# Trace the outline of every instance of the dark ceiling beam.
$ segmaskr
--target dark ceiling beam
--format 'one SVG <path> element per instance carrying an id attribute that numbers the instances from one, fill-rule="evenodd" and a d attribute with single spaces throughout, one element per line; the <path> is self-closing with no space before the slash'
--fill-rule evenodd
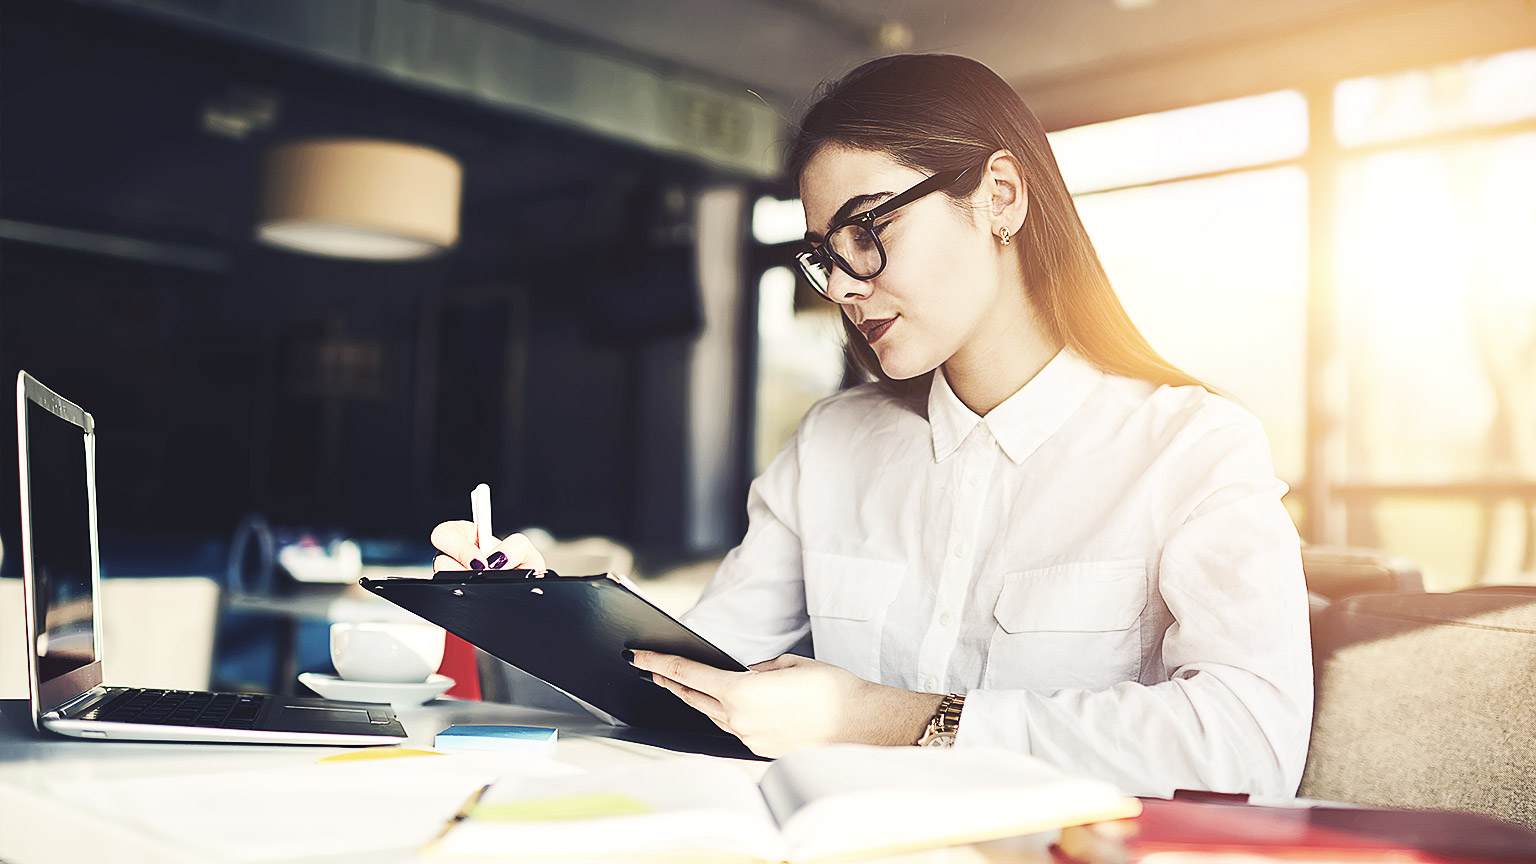
<path id="1" fill-rule="evenodd" d="M 229 256 L 220 250 L 141 238 L 37 223 L 9 218 L 0 218 L 0 239 L 49 248 L 132 261 L 166 267 L 224 275 L 229 269 Z"/>
<path id="2" fill-rule="evenodd" d="M 769 101 L 788 103 L 793 101 L 795 94 L 730 76 L 717 71 L 656 54 L 639 51 L 619 41 L 569 27 L 517 11 L 490 0 L 431 0 L 431 5 L 464 14 L 489 23 L 504 25 L 542 40 L 576 50 L 589 51 L 638 65 L 666 75 L 681 75 L 726 92 L 747 91 L 758 93 Z"/>

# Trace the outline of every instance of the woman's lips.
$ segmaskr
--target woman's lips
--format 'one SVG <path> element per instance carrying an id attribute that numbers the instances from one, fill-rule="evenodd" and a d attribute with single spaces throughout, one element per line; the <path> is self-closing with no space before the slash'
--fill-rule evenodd
<path id="1" fill-rule="evenodd" d="M 887 332 L 898 316 L 881 319 L 872 319 L 861 322 L 857 327 L 866 337 L 868 343 L 872 345 L 876 342 Z"/>

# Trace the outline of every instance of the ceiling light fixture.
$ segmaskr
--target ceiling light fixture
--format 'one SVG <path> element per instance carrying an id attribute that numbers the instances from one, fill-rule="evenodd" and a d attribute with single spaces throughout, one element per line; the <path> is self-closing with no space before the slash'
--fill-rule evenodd
<path id="1" fill-rule="evenodd" d="M 452 247 L 457 242 L 462 178 L 462 167 L 449 155 L 427 147 L 391 141 L 360 139 L 328 139 L 286 143 L 270 149 L 265 158 L 256 237 L 266 244 L 309 254 L 337 258 L 375 260 L 406 260 L 428 257 Z"/>

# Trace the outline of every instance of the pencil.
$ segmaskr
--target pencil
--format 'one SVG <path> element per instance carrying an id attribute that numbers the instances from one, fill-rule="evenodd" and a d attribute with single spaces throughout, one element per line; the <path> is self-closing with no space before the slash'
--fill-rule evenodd
<path id="1" fill-rule="evenodd" d="M 454 816 L 447 820 L 442 829 L 432 842 L 440 841 L 457 824 L 467 818 L 480 799 L 489 788 L 491 784 L 485 784 L 468 797 Z"/>

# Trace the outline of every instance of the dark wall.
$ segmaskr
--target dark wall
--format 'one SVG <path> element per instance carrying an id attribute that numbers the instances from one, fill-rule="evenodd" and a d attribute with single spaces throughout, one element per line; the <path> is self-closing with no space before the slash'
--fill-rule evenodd
<path id="1" fill-rule="evenodd" d="M 102 533 L 225 534 L 250 510 L 277 524 L 339 529 L 357 535 L 420 539 L 437 520 L 467 517 L 467 493 L 477 482 L 492 482 L 500 529 L 539 524 L 559 535 L 602 533 L 663 553 L 682 547 L 687 348 L 696 327 L 697 297 L 688 248 L 668 240 L 667 222 L 687 218 L 658 205 L 668 188 L 689 190 L 710 179 L 691 165 L 349 72 L 92 7 L 8 0 L 0 14 L 0 220 L 86 232 L 33 243 L 8 230 L 0 241 L 0 370 L 10 382 L 21 367 L 92 412 L 98 422 Z M 445 149 L 466 167 L 461 243 L 452 253 L 423 263 L 357 263 L 297 256 L 251 241 L 259 154 L 272 141 L 316 135 L 363 135 L 407 140 Z M 203 131 L 202 112 L 234 91 L 272 94 L 280 107 L 274 124 L 239 141 Z M 15 549 L 15 494 L 0 494 L 6 547 Z M 102 238 L 127 237 L 141 244 L 124 252 Z"/>

